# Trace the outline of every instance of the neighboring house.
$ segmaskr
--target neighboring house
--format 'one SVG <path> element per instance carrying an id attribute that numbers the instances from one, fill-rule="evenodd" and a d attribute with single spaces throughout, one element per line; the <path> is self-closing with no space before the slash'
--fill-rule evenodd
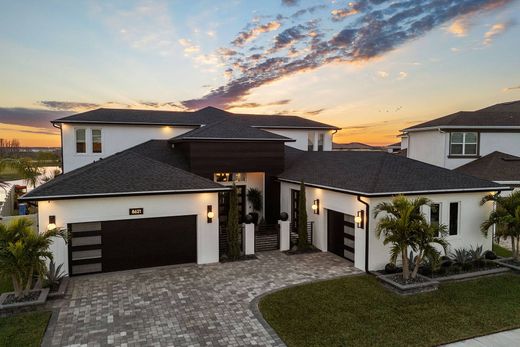
<path id="1" fill-rule="evenodd" d="M 324 151 L 332 149 L 332 134 L 340 128 L 299 117 L 274 115 L 246 115 L 234 114 L 212 107 L 207 107 L 195 112 L 183 112 L 113 109 L 98 109 L 58 119 L 52 122 L 57 127 L 61 128 L 61 133 L 63 153 L 63 169 L 65 173 L 151 139 L 169 139 L 200 127 L 231 118 L 241 121 L 248 126 L 291 138 L 293 142 L 288 145 L 304 150 Z"/>
<path id="2" fill-rule="evenodd" d="M 356 267 L 365 270 L 381 269 L 388 262 L 389 250 L 375 235 L 376 220 L 372 211 L 379 202 L 388 201 L 393 195 L 426 196 L 434 201 L 436 208 L 424 210 L 429 219 L 449 225 L 449 239 L 453 248 L 483 245 L 485 250 L 491 249 L 491 238 L 483 237 L 479 227 L 492 208 L 492 204 L 478 205 L 483 195 L 508 188 L 499 184 L 385 152 L 331 151 L 332 135 L 336 127 L 292 116 L 235 115 L 213 108 L 207 108 L 194 112 L 162 112 L 123 110 L 97 110 L 60 119 L 54 122 L 62 127 L 65 173 L 26 194 L 21 200 L 36 202 L 38 206 L 40 231 L 51 225 L 69 229 L 71 242 L 56 241 L 52 248 L 57 263 L 63 263 L 70 275 L 182 263 L 196 262 L 200 264 L 218 262 L 222 247 L 226 244 L 225 229 L 229 207 L 229 184 L 236 183 L 239 194 L 238 204 L 240 222 L 252 210 L 246 199 L 247 188 L 255 187 L 262 191 L 264 198 L 262 213 L 268 226 L 276 223 L 281 212 L 287 212 L 294 227 L 297 220 L 299 183 L 302 179 L 307 186 L 307 212 L 311 226 L 313 244 L 323 251 L 332 252 L 353 262 Z"/>
<path id="3" fill-rule="evenodd" d="M 335 151 L 380 151 L 384 150 L 381 147 L 368 145 L 363 143 L 357 142 L 352 142 L 350 143 L 333 143 L 332 146 L 332 150 Z"/>
<path id="4" fill-rule="evenodd" d="M 385 146 L 384 149 L 389 153 L 398 153 L 402 150 L 401 143 L 402 142 L 398 142 Z"/>
<path id="5" fill-rule="evenodd" d="M 493 105 L 476 111 L 462 111 L 413 126 L 402 131 L 402 148 L 407 150 L 407 157 L 442 167 L 453 169 L 469 163 L 493 152 L 498 151 L 512 155 L 520 156 L 520 100 Z"/>
<path id="6" fill-rule="evenodd" d="M 455 169 L 456 171 L 470 175 L 516 188 L 520 188 L 520 157 L 496 151 Z"/>

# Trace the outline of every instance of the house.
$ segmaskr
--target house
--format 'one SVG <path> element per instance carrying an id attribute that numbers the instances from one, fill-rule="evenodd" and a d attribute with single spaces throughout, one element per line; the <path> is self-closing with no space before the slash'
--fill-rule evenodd
<path id="1" fill-rule="evenodd" d="M 483 246 L 491 250 L 492 240 L 483 236 L 478 227 L 492 209 L 491 203 L 480 207 L 479 201 L 484 194 L 509 189 L 504 185 L 386 152 L 332 151 L 332 137 L 337 127 L 293 116 L 237 115 L 214 108 L 206 108 L 195 112 L 174 112 L 100 109 L 59 119 L 53 122 L 62 132 L 64 174 L 24 195 L 21 200 L 37 203 L 40 232 L 56 226 L 69 229 L 71 237 L 69 244 L 57 239 L 51 247 L 57 263 L 63 263 L 70 275 L 192 262 L 202 264 L 218 262 L 224 245 L 231 183 L 237 185 L 240 222 L 253 210 L 246 198 L 248 188 L 256 188 L 263 192 L 262 216 L 266 219 L 266 227 L 275 231 L 275 248 L 282 242 L 276 227 L 281 212 L 287 212 L 293 229 L 297 221 L 299 182 L 305 181 L 310 235 L 314 245 L 323 251 L 332 252 L 351 261 L 355 267 L 366 271 L 381 269 L 388 261 L 388 248 L 375 235 L 377 220 L 372 214 L 375 206 L 397 194 L 429 197 L 436 208 L 423 210 L 429 219 L 449 225 L 451 247 Z M 261 237 L 259 228 L 253 240 Z"/>
<path id="2" fill-rule="evenodd" d="M 350 143 L 333 143 L 332 146 L 332 150 L 335 151 L 381 151 L 382 149 L 381 147 L 373 146 L 366 144 L 358 142 L 352 142 Z"/>
<path id="3" fill-rule="evenodd" d="M 516 189 L 520 188 L 520 157 L 513 155 L 504 153 L 497 151 L 491 153 L 480 158 L 470 162 L 455 169 L 456 171 L 484 179 L 513 187 Z"/>
<path id="4" fill-rule="evenodd" d="M 457 168 L 497 151 L 515 156 L 520 156 L 520 100 L 498 104 L 475 111 L 461 111 L 407 128 L 402 131 L 402 148 L 406 149 L 407 157 L 449 169 Z"/>

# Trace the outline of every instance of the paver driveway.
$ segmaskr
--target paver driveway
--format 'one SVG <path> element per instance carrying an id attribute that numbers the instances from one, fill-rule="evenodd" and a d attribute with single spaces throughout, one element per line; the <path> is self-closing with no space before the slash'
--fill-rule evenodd
<path id="1" fill-rule="evenodd" d="M 257 254 L 258 259 L 231 263 L 208 265 L 184 265 L 78 277 L 72 279 L 66 298 L 53 304 L 59 311 L 56 321 L 47 332 L 46 341 L 57 346 L 75 345 L 102 346 L 108 345 L 149 346 L 234 346 L 254 345 L 269 346 L 284 345 L 258 321 L 250 309 L 250 302 L 259 295 L 277 288 L 308 281 L 331 278 L 360 272 L 345 260 L 330 253 L 318 253 L 289 256 L 277 251 Z"/>

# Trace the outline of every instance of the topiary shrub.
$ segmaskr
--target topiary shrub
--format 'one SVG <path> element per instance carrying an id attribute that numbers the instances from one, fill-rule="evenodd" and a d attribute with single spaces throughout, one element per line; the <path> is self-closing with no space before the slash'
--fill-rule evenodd
<path id="1" fill-rule="evenodd" d="M 386 264 L 384 269 L 385 273 L 390 274 L 394 274 L 398 272 L 399 270 L 397 266 L 393 263 L 390 263 Z"/>
<path id="2" fill-rule="evenodd" d="M 497 259 L 497 256 L 493 251 L 489 250 L 484 253 L 484 258 L 488 260 L 493 260 Z"/>

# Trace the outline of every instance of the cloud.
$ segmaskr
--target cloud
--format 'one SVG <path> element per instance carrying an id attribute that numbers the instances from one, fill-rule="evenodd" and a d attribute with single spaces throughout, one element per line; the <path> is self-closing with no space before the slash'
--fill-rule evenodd
<path id="1" fill-rule="evenodd" d="M 240 32 L 237 36 L 231 43 L 235 46 L 242 46 L 248 42 L 253 40 L 261 34 L 264 33 L 276 30 L 281 26 L 281 23 L 277 21 L 271 21 L 271 22 L 261 25 L 256 26 L 249 30 Z"/>
<path id="2" fill-rule="evenodd" d="M 520 90 L 520 85 L 516 85 L 518 86 L 507 87 L 502 90 L 505 92 L 516 90 Z"/>
<path id="3" fill-rule="evenodd" d="M 397 79 L 400 80 L 402 80 L 408 77 L 408 73 L 403 71 L 402 71 L 398 73 L 400 74 L 399 75 Z"/>
<path id="4" fill-rule="evenodd" d="M 341 21 L 345 19 L 346 17 L 354 15 L 359 13 L 360 5 L 356 3 L 351 3 L 348 8 L 335 9 L 331 11 L 331 17 L 332 21 Z"/>
<path id="5" fill-rule="evenodd" d="M 281 0 L 282 4 L 282 5 L 289 6 L 294 6 L 298 4 L 299 0 Z"/>
<path id="6" fill-rule="evenodd" d="M 241 103 L 237 104 L 233 104 L 228 108 L 256 108 L 266 106 L 274 106 L 285 105 L 291 102 L 291 100 L 289 99 L 284 99 L 280 100 L 263 104 L 258 103 L 254 102 Z"/>
<path id="7" fill-rule="evenodd" d="M 471 25 L 469 18 L 470 17 L 464 16 L 463 17 L 456 19 L 447 29 L 448 32 L 457 37 L 462 37 L 466 36 Z"/>
<path id="8" fill-rule="evenodd" d="M 378 77 L 383 78 L 381 79 L 385 79 L 389 77 L 389 73 L 385 71 L 377 71 L 376 73 Z"/>
<path id="9" fill-rule="evenodd" d="M 74 112 L 69 111 L 55 110 L 45 110 L 33 108 L 4 108 L 0 108 L 0 123 L 7 124 L 32 127 L 44 129 L 54 129 L 49 121 L 70 115 Z"/>
<path id="10" fill-rule="evenodd" d="M 492 26 L 484 35 L 483 45 L 490 45 L 495 38 L 507 30 L 512 26 L 516 24 L 516 22 L 512 20 L 502 23 L 497 23 L 493 25 Z"/>
<path id="11" fill-rule="evenodd" d="M 35 130 L 17 129 L 9 128 L 3 127 L 5 128 L 0 128 L 0 131 L 11 131 L 15 130 L 17 132 L 33 134 L 46 135 L 59 135 L 59 130 L 55 129 L 53 130 L 55 131 L 39 130 Z"/>
<path id="12" fill-rule="evenodd" d="M 291 33 L 284 31 L 274 38 L 260 59 L 246 59 L 242 57 L 232 58 L 226 63 L 232 71 L 232 76 L 227 83 L 213 89 L 203 97 L 181 102 L 186 108 L 195 109 L 210 105 L 217 107 L 225 108 L 247 96 L 251 90 L 293 74 L 312 70 L 331 63 L 351 63 L 364 61 L 381 56 L 409 42 L 454 19 L 469 15 L 474 15 L 482 11 L 496 8 L 507 4 L 512 0 L 409 0 L 397 2 L 372 1 L 362 3 L 364 7 L 356 7 L 359 13 L 345 22 L 342 28 L 333 30 L 325 27 L 323 23 L 315 23 L 314 36 L 299 30 Z M 248 51 L 247 43 L 254 34 L 249 34 L 252 30 L 240 33 L 235 42 L 239 48 Z M 286 48 L 293 45 L 298 45 L 297 50 L 300 54 L 280 54 L 279 47 Z M 277 21 L 276 30 L 281 25 Z M 280 36 L 283 32 L 288 35 Z M 490 34 L 491 38 L 497 34 Z"/>
<path id="13" fill-rule="evenodd" d="M 182 38 L 178 40 L 178 42 L 183 48 L 184 46 L 184 52 L 187 54 L 195 53 L 200 51 L 200 47 L 199 46 L 192 43 L 191 40 L 184 38 Z"/>
<path id="14" fill-rule="evenodd" d="M 48 109 L 58 111 L 72 111 L 76 112 L 99 108 L 100 104 L 93 103 L 77 102 L 50 101 L 40 101 L 37 103 Z"/>

